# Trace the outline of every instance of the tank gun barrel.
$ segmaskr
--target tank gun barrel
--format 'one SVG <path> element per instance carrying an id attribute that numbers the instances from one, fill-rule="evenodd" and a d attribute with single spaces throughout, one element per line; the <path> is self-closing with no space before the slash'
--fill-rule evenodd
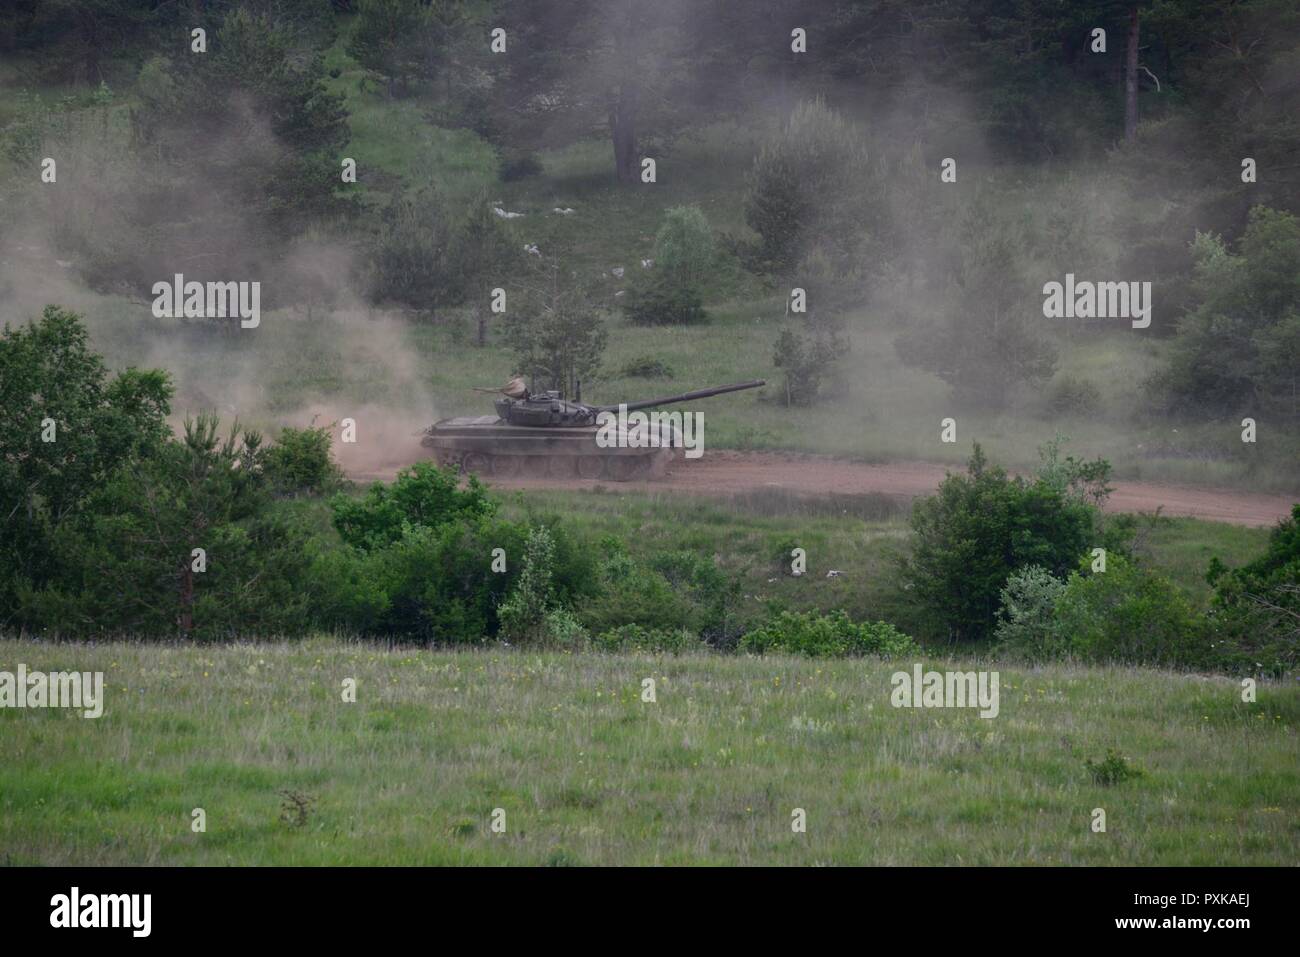
<path id="1" fill-rule="evenodd" d="M 765 386 L 765 380 L 752 380 L 752 381 L 699 390 L 666 397 L 627 403 L 623 404 L 628 411 L 643 409 L 661 405 L 695 400 L 732 392 L 740 391 Z M 617 412 L 620 406 L 617 404 L 594 407 L 599 412 Z"/>

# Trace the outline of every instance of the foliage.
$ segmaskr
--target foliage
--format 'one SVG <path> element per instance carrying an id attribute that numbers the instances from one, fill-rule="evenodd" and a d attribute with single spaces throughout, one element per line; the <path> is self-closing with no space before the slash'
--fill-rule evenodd
<path id="1" fill-rule="evenodd" d="M 228 639 L 249 633 L 297 632 L 303 628 L 305 601 L 300 581 L 306 570 L 305 534 L 295 523 L 271 510 L 261 466 L 261 436 L 234 426 L 222 440 L 216 416 L 205 414 L 186 422 L 183 439 L 164 442 L 151 457 L 118 470 L 91 499 L 76 523 L 62 527 L 55 543 L 61 572 L 46 588 L 27 590 L 22 597 L 27 616 L 56 632 L 69 634 L 128 633 L 144 637 L 176 636 L 199 639 Z"/>
<path id="2" fill-rule="evenodd" d="M 1094 782 L 1102 786 L 1110 786 L 1145 775 L 1142 770 L 1129 764 L 1127 759 L 1115 749 L 1108 749 L 1105 758 L 1095 762 L 1090 758 L 1085 759 L 1084 765 Z"/>
<path id="3" fill-rule="evenodd" d="M 369 264 L 369 294 L 374 301 L 399 303 L 426 315 L 438 306 L 458 304 L 484 285 L 483 279 L 492 277 L 508 266 L 514 252 L 501 223 L 484 201 L 472 203 L 459 219 L 449 212 L 434 187 L 427 187 L 413 194 L 399 197 L 384 211 L 382 226 L 371 248 Z"/>
<path id="4" fill-rule="evenodd" d="M 314 557 L 310 578 L 316 617 L 323 626 L 341 628 L 365 635 L 383 635 L 433 643 L 478 643 L 497 633 L 497 610 L 518 574 L 509 566 L 506 573 L 492 572 L 492 550 L 499 547 L 514 555 L 522 554 L 526 529 L 486 514 L 467 511 L 445 513 L 438 525 L 404 524 L 397 539 L 374 549 L 323 550 Z"/>
<path id="5" fill-rule="evenodd" d="M 819 99 L 798 104 L 780 131 L 766 143 L 754 161 L 748 176 L 744 210 L 746 223 L 760 237 L 754 260 L 761 270 L 787 276 L 816 248 L 842 271 L 851 269 L 861 246 L 872 228 L 873 206 L 868 186 L 871 173 L 864 144 L 857 130 Z"/>
<path id="6" fill-rule="evenodd" d="M 639 279 L 630 285 L 623 308 L 632 324 L 641 326 L 698 324 L 705 321 L 707 317 L 699 290 L 696 286 L 679 282 L 668 273 L 655 269 L 648 278 Z"/>
<path id="7" fill-rule="evenodd" d="M 1085 416 L 1096 412 L 1101 405 L 1102 393 L 1099 387 L 1090 380 L 1069 374 L 1060 376 L 1052 382 L 1048 391 L 1046 403 L 1048 411 L 1054 415 L 1064 415 Z"/>
<path id="8" fill-rule="evenodd" d="M 459 517 L 489 517 L 495 513 L 496 505 L 477 478 L 471 475 L 464 489 L 460 489 L 460 472 L 453 466 L 440 468 L 430 461 L 421 461 L 399 472 L 392 484 L 374 482 L 359 500 L 341 494 L 332 499 L 333 522 L 344 542 L 362 551 L 370 551 L 394 544 L 402 539 L 406 528 L 416 526 L 434 528 Z"/>
<path id="9" fill-rule="evenodd" d="M 1247 228 L 1233 254 L 1218 236 L 1199 233 L 1192 247 L 1196 265 L 1195 291 L 1200 303 L 1180 320 L 1167 367 L 1153 379 L 1152 386 L 1172 404 L 1192 403 L 1205 409 L 1227 411 L 1274 410 L 1294 418 L 1300 416 L 1300 364 L 1295 361 L 1300 341 L 1300 220 L 1290 213 L 1258 206 L 1251 210 Z"/>
<path id="10" fill-rule="evenodd" d="M 873 655 L 889 658 L 913 653 L 917 649 L 914 640 L 885 621 L 853 623 L 843 611 L 836 610 L 824 615 L 782 611 L 756 629 L 746 632 L 740 642 L 740 651 L 757 654 L 778 653 L 799 654 L 811 657 L 833 657 Z"/>
<path id="11" fill-rule="evenodd" d="M 654 268 L 656 272 L 668 276 L 676 286 L 686 288 L 699 288 L 705 281 L 714 262 L 716 251 L 708 219 L 698 206 L 678 206 L 667 209 L 655 239 Z"/>
<path id="12" fill-rule="evenodd" d="M 325 69 L 319 57 L 294 57 L 292 35 L 280 21 L 236 7 L 224 17 L 205 55 L 180 54 L 163 68 L 172 82 L 155 84 L 140 116 L 142 135 L 159 154 L 178 165 L 174 169 L 195 189 L 227 198 L 243 214 L 258 213 L 273 222 L 311 212 L 327 212 L 337 208 L 338 150 L 350 137 L 342 98 L 325 90 Z M 193 151 L 194 142 L 222 142 L 220 150 Z M 250 123 L 252 113 L 266 119 Z"/>
<path id="13" fill-rule="evenodd" d="M 590 305 L 590 299 L 580 287 L 562 280 L 557 265 L 542 266 L 528 286 L 522 307 L 513 308 L 505 314 L 504 339 L 514 358 L 514 371 L 533 380 L 538 390 L 555 389 L 569 396 L 576 395 L 579 381 L 590 381 L 596 374 L 607 342 L 608 334 L 603 315 Z"/>
<path id="14" fill-rule="evenodd" d="M 53 542 L 63 526 L 81 520 L 99 490 L 121 470 L 138 463 L 155 452 L 167 436 L 166 422 L 172 390 L 168 376 L 162 371 L 129 369 L 110 378 L 101 358 L 88 349 L 86 329 L 79 315 L 56 306 L 46 306 L 40 319 L 17 329 L 6 326 L 0 336 L 0 623 L 13 615 L 15 583 L 38 589 L 59 576 L 62 566 Z"/>
<path id="15" fill-rule="evenodd" d="M 1181 591 L 1166 578 L 1121 555 L 1109 555 L 1105 572 L 1090 572 L 1086 558 L 1069 577 L 1057 601 L 1056 613 L 1058 632 L 1068 638 L 1070 652 L 1082 660 L 1175 667 L 1202 664 L 1207 646 L 1204 629 Z"/>
<path id="16" fill-rule="evenodd" d="M 588 629 L 595 635 L 604 635 L 632 624 L 656 632 L 678 633 L 683 630 L 716 647 L 730 648 L 743 630 L 737 611 L 740 601 L 740 584 L 709 559 L 689 550 L 665 551 L 642 563 L 631 558 L 623 541 L 607 535 L 599 544 L 601 586 L 598 593 L 582 602 L 576 611 Z"/>
<path id="17" fill-rule="evenodd" d="M 962 221 L 950 257 L 954 263 L 944 295 L 944 307 L 937 323 L 918 318 L 912 329 L 897 338 L 894 346 L 904 363 L 933 373 L 950 386 L 954 401 L 983 408 L 1001 408 L 1007 404 L 1018 387 L 1039 385 L 1050 378 L 1056 367 L 1056 349 L 1037 331 L 1035 311 L 1027 306 L 1032 300 L 1022 271 L 1025 254 L 1020 227 L 1005 213 L 986 202 L 975 203 Z"/>
<path id="18" fill-rule="evenodd" d="M 498 175 L 500 180 L 507 183 L 540 175 L 544 168 L 536 153 L 529 150 L 503 150 Z"/>
<path id="19" fill-rule="evenodd" d="M 1059 434 L 1039 448 L 1040 465 L 1035 474 L 1037 479 L 1067 498 L 1074 501 L 1093 505 L 1099 508 L 1104 504 L 1113 490 L 1109 484 L 1112 469 L 1109 462 L 1099 457 L 1091 461 L 1083 461 L 1071 455 L 1061 458 L 1061 450 L 1069 437 Z"/>
<path id="20" fill-rule="evenodd" d="M 994 628 L 1002 590 L 1012 572 L 1026 565 L 1039 565 L 1055 576 L 1064 576 L 1092 544 L 1097 518 L 1096 508 L 1071 498 L 1047 481 L 1008 477 L 1001 467 L 990 467 L 977 443 L 965 475 L 949 473 L 935 495 L 915 502 L 911 518 L 913 541 L 911 556 L 902 560 L 902 572 L 916 604 L 946 630 L 952 640 L 968 641 L 986 638 Z"/>
<path id="21" fill-rule="evenodd" d="M 262 461 L 264 473 L 274 490 L 282 494 L 318 494 L 332 489 L 342 481 L 342 472 L 332 458 L 330 428 L 326 426 L 302 428 L 285 427 L 274 445 L 267 448 Z"/>
<path id="22" fill-rule="evenodd" d="M 668 629 L 658 628 L 649 628 L 630 623 L 603 632 L 591 638 L 593 646 L 603 651 L 614 652 L 640 651 L 658 653 L 680 654 L 705 647 L 698 635 L 685 628 Z"/>
<path id="23" fill-rule="evenodd" d="M 788 406 L 809 406 L 817 403 L 822 397 L 829 380 L 833 379 L 835 366 L 847 350 L 847 342 L 841 334 L 831 328 L 815 328 L 810 331 L 798 332 L 788 327 L 781 331 L 776 341 L 773 354 L 773 365 L 784 372 L 784 387 L 780 393 L 781 401 Z"/>
<path id="24" fill-rule="evenodd" d="M 1064 656 L 1069 648 L 1068 636 L 1063 634 L 1055 615 L 1056 605 L 1065 589 L 1065 583 L 1040 567 L 1031 565 L 1017 570 L 1010 575 L 1001 592 L 1000 617 L 994 631 L 999 651 L 1024 660 L 1035 661 L 1052 660 Z"/>
<path id="25" fill-rule="evenodd" d="M 530 530 L 524 549 L 523 568 L 509 596 L 498 609 L 502 637 L 518 643 L 539 643 L 549 637 L 549 615 L 554 609 L 554 598 L 551 581 L 555 546 L 549 531 L 545 526 L 539 525 Z"/>
<path id="26" fill-rule="evenodd" d="M 1230 570 L 1217 558 L 1212 560 L 1207 578 L 1216 589 L 1209 619 L 1217 658 L 1233 670 L 1280 674 L 1296 667 L 1300 659 L 1300 505 L 1294 505 L 1291 516 L 1272 529 L 1265 554 L 1240 568 Z"/>
<path id="27" fill-rule="evenodd" d="M 630 360 L 618 370 L 617 375 L 626 378 L 672 378 L 675 374 L 673 368 L 663 361 L 653 356 L 647 355 L 641 355 Z"/>
<path id="28" fill-rule="evenodd" d="M 348 53 L 366 68 L 385 79 L 387 92 L 390 97 L 399 91 L 406 92 L 412 75 L 418 73 L 433 49 L 425 36 L 429 15 L 426 5 L 418 0 L 358 0 L 356 23 L 347 46 Z"/>

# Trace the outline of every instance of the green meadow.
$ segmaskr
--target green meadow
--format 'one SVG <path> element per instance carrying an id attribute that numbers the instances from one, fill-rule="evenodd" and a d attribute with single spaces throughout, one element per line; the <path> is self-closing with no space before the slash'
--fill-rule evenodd
<path id="1" fill-rule="evenodd" d="M 19 865 L 296 864 L 828 864 L 1295 865 L 1300 858 L 1300 687 L 1265 683 L 1249 705 L 1234 680 L 1133 669 L 1057 666 L 1026 670 L 926 656 L 925 667 L 1000 670 L 1000 714 L 984 720 L 971 710 L 891 708 L 891 674 L 909 662 L 536 653 L 499 647 L 457 652 L 374 647 L 323 636 L 303 643 L 183 647 L 110 642 L 84 646 L 0 641 L 0 669 L 104 671 L 105 714 L 95 721 L 65 710 L 0 710 L 0 862 Z M 1104 786 L 1086 768 L 1113 748 L 1138 775 Z M 344 679 L 355 679 L 356 703 L 343 701 Z M 791 829 L 796 808 L 806 814 L 806 832 Z M 643 701 L 644 680 L 654 679 L 655 702 Z M 206 831 L 193 830 L 194 809 L 204 810 Z M 1105 832 L 1092 830 L 1097 808 L 1105 811 Z"/>

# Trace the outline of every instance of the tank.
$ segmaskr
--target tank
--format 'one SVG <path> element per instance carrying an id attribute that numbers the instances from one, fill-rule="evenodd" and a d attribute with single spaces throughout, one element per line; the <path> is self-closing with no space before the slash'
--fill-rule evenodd
<path id="1" fill-rule="evenodd" d="M 495 415 L 456 417 L 441 420 L 425 430 L 421 445 L 430 449 L 439 465 L 456 464 L 462 471 L 492 477 L 511 477 L 530 474 L 558 478 L 605 479 L 616 481 L 661 477 L 683 444 L 680 431 L 670 424 L 661 424 L 657 446 L 633 447 L 621 442 L 615 447 L 601 447 L 596 440 L 601 412 L 619 413 L 620 405 L 591 405 L 565 399 L 555 390 L 531 395 L 518 378 L 502 389 L 477 391 L 501 393 L 494 401 Z M 627 413 L 764 386 L 765 380 L 757 380 L 622 404 Z"/>

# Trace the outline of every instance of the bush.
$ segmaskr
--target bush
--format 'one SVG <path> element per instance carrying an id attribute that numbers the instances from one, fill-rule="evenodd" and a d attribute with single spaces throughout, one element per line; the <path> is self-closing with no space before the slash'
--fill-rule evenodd
<path id="1" fill-rule="evenodd" d="M 540 643 L 550 635 L 550 614 L 555 608 L 551 581 L 555 546 L 546 526 L 537 526 L 530 531 L 525 545 L 523 567 L 511 593 L 498 609 L 502 637 L 518 642 Z"/>
<path id="2" fill-rule="evenodd" d="M 293 495 L 302 493 L 317 494 L 336 487 L 342 478 L 341 471 L 331 457 L 331 435 L 328 427 L 309 427 L 301 429 L 287 427 L 282 430 L 279 441 L 266 450 L 263 460 L 263 470 L 272 488 L 278 493 Z"/>
<path id="3" fill-rule="evenodd" d="M 748 653 L 759 654 L 778 652 L 816 657 L 836 657 L 866 655 L 892 657 L 910 654 L 917 649 L 912 638 L 883 621 L 856 624 L 840 609 L 825 615 L 782 611 L 757 629 L 747 632 L 740 642 L 740 649 Z"/>
<path id="4" fill-rule="evenodd" d="M 1129 779 L 1143 776 L 1144 772 L 1128 763 L 1127 759 L 1116 750 L 1112 748 L 1107 750 L 1106 756 L 1103 760 L 1095 762 L 1090 758 L 1085 759 L 1084 765 L 1096 784 L 1103 786 L 1112 786 Z"/>
<path id="5" fill-rule="evenodd" d="M 669 275 L 655 269 L 648 279 L 640 279 L 628 289 L 624 309 L 631 323 L 643 326 L 670 325 L 684 325 L 704 322 L 707 318 L 700 292 L 695 285 L 678 282 Z"/>
<path id="6" fill-rule="evenodd" d="M 670 629 L 646 628 L 636 624 L 626 624 L 614 629 L 604 631 L 592 639 L 593 647 L 610 652 L 626 651 L 631 650 L 677 654 L 705 647 L 698 635 L 685 628 Z"/>
<path id="7" fill-rule="evenodd" d="M 1177 587 L 1167 579 L 1145 569 L 1121 555 L 1109 555 L 1105 572 L 1088 573 L 1089 560 L 1082 561 L 1080 570 L 1071 574 L 1057 602 L 1056 619 L 1061 633 L 1068 637 L 1070 651 L 1082 660 L 1175 667 L 1204 664 L 1207 647 L 1204 628 Z"/>
<path id="8" fill-rule="evenodd" d="M 834 261 L 837 269 L 851 269 L 865 231 L 862 218 L 872 219 L 866 189 L 869 166 L 864 146 L 854 128 L 819 100 L 798 105 L 779 134 L 766 144 L 755 159 L 748 177 L 744 211 L 747 224 L 759 235 L 759 246 L 751 260 L 758 270 L 786 274 L 794 270 L 810 251 L 821 243 L 823 255 Z"/>
<path id="9" fill-rule="evenodd" d="M 375 302 L 394 302 L 424 313 L 438 306 L 456 305 L 476 294 L 495 277 L 513 268 L 520 254 L 501 219 L 495 215 L 481 193 L 463 211 L 450 209 L 432 186 L 393 201 L 384 212 L 379 234 L 371 248 L 368 266 L 368 295 Z"/>
<path id="10" fill-rule="evenodd" d="M 406 525 L 399 539 L 383 548 L 367 552 L 351 549 L 323 556 L 314 564 L 312 578 L 317 593 L 314 602 L 322 625 L 366 634 L 408 638 L 430 643 L 480 643 L 498 631 L 497 609 L 518 576 L 513 568 L 502 574 L 491 571 L 491 550 L 499 546 L 510 554 L 521 554 L 526 528 L 490 517 L 466 515 L 451 520 L 437 527 Z"/>
<path id="11" fill-rule="evenodd" d="M 811 406 L 821 398 L 828 379 L 833 375 L 834 366 L 846 351 L 847 343 L 835 330 L 819 329 L 807 334 L 798 334 L 788 327 L 780 333 L 774 347 L 773 362 L 775 367 L 784 371 L 784 388 L 780 394 L 782 402 L 788 406 Z"/>
<path id="12" fill-rule="evenodd" d="M 705 280 L 716 256 L 716 250 L 711 230 L 705 214 L 696 206 L 670 208 L 666 211 L 663 223 L 656 234 L 654 270 L 679 288 L 698 289 Z"/>
<path id="13" fill-rule="evenodd" d="M 454 466 L 439 468 L 431 462 L 423 461 L 401 471 L 390 485 L 374 482 L 361 499 L 338 495 L 331 502 L 334 525 L 346 544 L 363 551 L 382 548 L 396 543 L 402 539 L 407 526 L 435 527 L 460 517 L 486 517 L 495 513 L 496 505 L 476 477 L 470 476 L 466 489 L 460 489 L 460 475 Z"/>
<path id="14" fill-rule="evenodd" d="M 1096 411 L 1100 406 L 1102 398 L 1101 390 L 1091 381 L 1068 374 L 1059 377 L 1049 388 L 1046 403 L 1048 411 L 1055 415 L 1087 415 Z"/>
<path id="15" fill-rule="evenodd" d="M 995 629 L 999 650 L 1015 657 L 1033 661 L 1051 660 L 1063 656 L 1069 647 L 1068 639 L 1063 635 L 1055 617 L 1056 605 L 1065 589 L 1065 583 L 1040 566 L 1027 566 L 1012 573 L 1002 590 L 1000 618 Z"/>
<path id="16" fill-rule="evenodd" d="M 653 631 L 675 632 L 686 631 L 715 646 L 731 647 L 744 629 L 735 614 L 740 600 L 740 583 L 720 569 L 710 560 L 688 551 L 661 553 L 645 565 L 627 556 L 625 544 L 609 536 L 600 542 L 602 581 L 597 596 L 584 601 L 578 609 L 581 620 L 593 634 L 602 635 L 632 625 Z"/>
<path id="17" fill-rule="evenodd" d="M 1300 658 L 1300 504 L 1293 505 L 1291 517 L 1281 522 L 1273 529 L 1264 555 L 1239 569 L 1229 570 L 1216 558 L 1212 560 L 1207 579 L 1216 590 L 1208 620 L 1214 658 L 1220 666 L 1234 671 L 1281 674 L 1295 668 Z"/>
<path id="18" fill-rule="evenodd" d="M 984 640 L 994 629 L 1005 583 L 1015 569 L 1036 564 L 1058 578 L 1068 574 L 1096 538 L 1098 510 L 1044 479 L 1009 478 L 1001 468 L 989 467 L 977 443 L 966 474 L 948 474 L 936 495 L 914 503 L 911 521 L 913 536 L 912 555 L 902 562 L 902 573 L 918 606 L 954 641 Z"/>
<path id="19" fill-rule="evenodd" d="M 503 182 L 510 182 L 532 177 L 541 174 L 544 168 L 540 160 L 534 152 L 526 150 L 512 149 L 507 149 L 502 151 L 498 177 Z"/>
<path id="20" fill-rule="evenodd" d="M 1300 415 L 1300 374 L 1295 358 L 1300 334 L 1300 220 L 1292 213 L 1257 206 L 1251 210 L 1248 225 L 1234 254 L 1218 236 L 1198 233 L 1192 246 L 1196 273 L 1194 288 L 1200 304 L 1178 321 L 1178 335 L 1170 346 L 1167 367 L 1151 380 L 1152 392 L 1165 398 L 1170 409 L 1184 408 L 1191 403 L 1208 410 L 1274 409 L 1293 418 Z"/>
<path id="21" fill-rule="evenodd" d="M 937 301 L 926 308 L 939 314 L 935 322 L 919 316 L 893 343 L 901 362 L 929 371 L 950 385 L 953 400 L 961 405 L 992 409 L 1004 408 L 1020 389 L 1037 388 L 1050 379 L 1056 368 L 1057 350 L 1026 305 L 1032 295 L 1024 264 L 1030 259 L 1023 234 L 1023 225 L 1006 208 L 984 199 L 973 205 L 959 224 L 951 249 L 953 265 Z"/>

